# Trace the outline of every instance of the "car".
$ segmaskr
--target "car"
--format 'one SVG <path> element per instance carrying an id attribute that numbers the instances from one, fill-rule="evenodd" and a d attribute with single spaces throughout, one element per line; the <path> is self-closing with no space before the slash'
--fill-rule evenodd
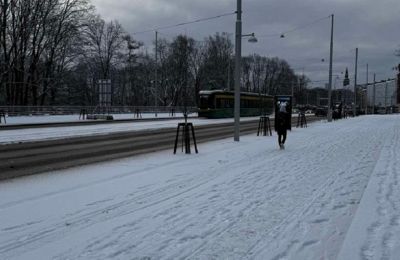
<path id="1" fill-rule="evenodd" d="M 319 107 L 317 108 L 316 108 L 315 112 L 315 116 L 323 116 L 321 117 L 327 116 L 327 108 L 323 107 Z"/>

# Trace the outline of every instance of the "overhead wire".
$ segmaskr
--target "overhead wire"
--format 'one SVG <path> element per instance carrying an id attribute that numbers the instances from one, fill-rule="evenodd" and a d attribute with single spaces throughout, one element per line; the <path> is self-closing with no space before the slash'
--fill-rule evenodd
<path id="1" fill-rule="evenodd" d="M 309 23 L 301 25 L 292 29 L 279 33 L 269 34 L 261 35 L 257 35 L 257 37 L 261 38 L 272 37 L 285 35 L 289 33 L 290 33 L 306 28 L 319 22 L 323 20 L 327 19 L 331 17 L 331 15 L 328 15 L 330 16 L 320 18 L 313 21 Z"/>
<path id="2" fill-rule="evenodd" d="M 207 21 L 233 15 L 237 13 L 235 12 L 229 12 L 231 13 L 226 13 L 215 16 L 197 19 L 192 21 L 179 23 L 177 24 L 165 26 L 157 27 L 155 28 L 142 31 L 135 32 L 133 33 L 134 35 L 139 34 L 157 31 L 160 30 L 168 29 L 182 26 L 197 23 Z"/>

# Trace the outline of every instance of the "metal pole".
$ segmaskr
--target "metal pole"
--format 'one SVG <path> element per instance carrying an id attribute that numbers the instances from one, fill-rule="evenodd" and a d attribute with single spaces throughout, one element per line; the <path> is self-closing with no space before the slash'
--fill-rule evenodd
<path id="1" fill-rule="evenodd" d="M 155 90 L 154 89 L 155 101 L 155 117 L 157 117 L 157 109 L 158 101 L 157 97 L 158 87 L 158 71 L 157 67 L 158 61 L 158 54 L 157 56 L 158 48 L 158 33 L 159 32 L 155 31 L 155 82 L 154 86 Z"/>
<path id="2" fill-rule="evenodd" d="M 227 89 L 230 91 L 232 90 L 231 87 L 230 80 L 231 82 L 231 77 L 230 73 L 231 67 L 231 54 L 229 51 L 228 62 L 228 74 L 227 87 L 228 85 Z M 232 35 L 228 33 L 227 36 L 227 40 L 230 41 L 230 35 Z"/>
<path id="3" fill-rule="evenodd" d="M 230 60 L 231 58 L 229 54 L 228 67 L 228 83 L 227 81 L 228 88 L 226 88 L 230 91 L 231 91 L 230 76 L 231 78 L 230 73 L 230 66 L 231 68 L 230 64 L 231 62 Z"/>
<path id="4" fill-rule="evenodd" d="M 369 79 L 368 78 L 369 74 L 369 70 L 368 63 L 366 64 L 367 66 L 366 81 L 366 93 L 365 108 L 365 113 L 367 116 L 368 112 L 368 83 Z"/>
<path id="5" fill-rule="evenodd" d="M 235 50 L 235 66 L 234 89 L 234 141 L 240 141 L 240 80 L 241 60 L 241 49 L 242 27 L 242 23 L 241 19 L 242 9 L 242 0 L 237 0 L 237 14 L 236 27 Z"/>
<path id="6" fill-rule="evenodd" d="M 328 122 L 331 122 L 332 120 L 331 100 L 332 82 L 332 67 L 333 49 L 333 38 L 334 20 L 334 14 L 332 14 L 331 17 L 331 31 L 330 50 L 330 54 L 329 73 L 329 79 L 328 98 Z"/>
<path id="7" fill-rule="evenodd" d="M 291 92 L 292 100 L 292 104 L 294 107 L 294 87 L 295 81 L 294 83 L 295 80 L 292 81 Z"/>
<path id="8" fill-rule="evenodd" d="M 335 93 L 335 95 L 333 105 L 335 105 L 337 101 L 337 96 L 336 83 L 338 78 L 337 74 L 334 80 L 333 89 L 333 90 Z"/>
<path id="9" fill-rule="evenodd" d="M 358 57 L 358 48 L 356 48 L 356 53 L 355 64 L 355 68 L 354 85 L 354 102 L 353 115 L 356 116 L 357 110 L 357 73 Z"/>
<path id="10" fill-rule="evenodd" d="M 386 81 L 385 86 L 385 114 L 387 114 L 387 95 L 388 81 Z"/>
<path id="11" fill-rule="evenodd" d="M 395 89 L 396 87 L 396 96 L 395 103 L 398 109 L 400 102 L 400 91 L 399 93 L 400 87 L 400 63 L 398 66 L 398 73 L 397 75 Z"/>
<path id="12" fill-rule="evenodd" d="M 374 76 L 373 89 L 373 109 L 372 114 L 375 114 L 375 105 L 376 89 L 376 75 L 374 72 Z"/>

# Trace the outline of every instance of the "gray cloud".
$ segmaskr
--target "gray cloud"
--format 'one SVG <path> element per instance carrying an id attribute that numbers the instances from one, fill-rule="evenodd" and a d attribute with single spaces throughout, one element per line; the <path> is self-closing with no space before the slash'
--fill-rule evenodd
<path id="1" fill-rule="evenodd" d="M 366 74 L 366 63 L 369 63 L 371 80 L 373 72 L 377 73 L 377 79 L 383 79 L 394 76 L 395 72 L 390 69 L 400 62 L 399 58 L 394 56 L 395 49 L 399 48 L 400 42 L 399 28 L 400 20 L 400 6 L 397 0 L 301 0 L 243 0 L 243 33 L 255 32 L 257 36 L 265 35 L 278 34 L 309 23 L 323 17 L 328 17 L 331 13 L 335 14 L 334 42 L 334 74 L 340 75 L 348 66 L 351 76 L 354 72 L 354 64 L 355 48 L 359 47 L 359 83 L 365 82 Z M 118 20 L 129 34 L 153 28 L 236 11 L 236 0 L 121 0 L 117 1 L 107 0 L 92 0 L 98 11 L 106 20 Z M 314 81 L 328 80 L 329 45 L 330 35 L 330 19 L 328 18 L 300 30 L 286 34 L 282 40 L 279 36 L 259 37 L 258 44 L 250 44 L 243 40 L 243 55 L 254 53 L 271 57 L 278 57 L 286 59 L 299 74 L 303 72 Z M 234 15 L 219 19 L 165 30 L 161 31 L 162 37 L 171 38 L 182 33 L 199 40 L 218 32 L 234 32 L 236 19 Z M 150 33 L 134 35 L 134 39 L 142 40 L 151 51 L 154 34 Z"/>

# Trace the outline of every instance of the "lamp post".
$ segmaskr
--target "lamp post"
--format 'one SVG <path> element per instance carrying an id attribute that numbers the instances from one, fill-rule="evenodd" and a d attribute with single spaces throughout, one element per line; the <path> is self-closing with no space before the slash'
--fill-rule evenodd
<path id="1" fill-rule="evenodd" d="M 358 58 L 358 48 L 356 48 L 355 66 L 355 70 L 354 83 L 354 102 L 353 115 L 356 116 L 357 110 L 357 74 Z"/>
<path id="2" fill-rule="evenodd" d="M 366 84 L 365 91 L 366 89 L 365 94 L 366 94 L 365 105 L 365 115 L 369 114 L 368 113 L 368 85 L 369 77 L 368 79 L 369 75 L 368 76 L 369 72 L 369 67 L 367 62 L 366 67 Z"/>
<path id="3" fill-rule="evenodd" d="M 257 40 L 254 35 L 254 33 L 245 35 L 242 35 L 242 20 L 241 22 L 242 14 L 242 0 L 237 0 L 237 18 L 236 22 L 235 53 L 235 65 L 234 88 L 234 141 L 240 141 L 240 81 L 241 59 L 241 43 L 242 37 L 250 36 L 249 42 L 253 43 L 258 41 Z"/>
<path id="4" fill-rule="evenodd" d="M 387 114 L 387 95 L 388 81 L 386 81 L 385 86 L 385 97 L 384 101 L 385 107 L 385 114 Z"/>
<path id="5" fill-rule="evenodd" d="M 331 17 L 331 32 L 330 49 L 330 53 L 329 72 L 329 79 L 328 98 L 328 122 L 332 122 L 332 112 L 331 105 L 332 79 L 332 67 L 333 49 L 333 38 L 334 20 L 334 14 L 332 14 Z"/>
<path id="6" fill-rule="evenodd" d="M 154 84 L 155 89 L 154 98 L 155 98 L 154 102 L 155 110 L 155 117 L 157 117 L 157 110 L 158 102 L 157 98 L 158 90 L 158 72 L 157 68 L 158 64 L 158 54 L 157 56 L 158 48 L 158 33 L 159 32 L 155 31 L 155 86 Z"/>
<path id="7" fill-rule="evenodd" d="M 376 90 L 376 74 L 374 73 L 373 88 L 373 101 L 372 110 L 372 114 L 375 114 L 375 106 Z"/>
<path id="8" fill-rule="evenodd" d="M 240 77 L 241 57 L 241 49 L 242 27 L 242 23 L 241 19 L 242 9 L 242 0 L 237 0 L 237 15 L 236 26 L 235 49 L 235 66 L 234 89 L 234 141 L 240 141 Z"/>

